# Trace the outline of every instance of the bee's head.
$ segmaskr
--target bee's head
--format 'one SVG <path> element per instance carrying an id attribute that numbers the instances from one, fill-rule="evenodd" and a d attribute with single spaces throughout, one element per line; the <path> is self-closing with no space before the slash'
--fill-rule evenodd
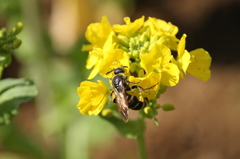
<path id="1" fill-rule="evenodd" d="M 124 73 L 125 72 L 124 68 L 118 68 L 114 69 L 114 74 L 117 75 L 121 73 Z"/>
<path id="2" fill-rule="evenodd" d="M 117 75 L 122 73 L 123 75 L 125 72 L 124 68 L 127 68 L 127 66 L 123 66 L 118 68 L 117 68 L 110 71 L 106 73 L 106 75 L 112 72 L 115 74 L 113 75 Z"/>

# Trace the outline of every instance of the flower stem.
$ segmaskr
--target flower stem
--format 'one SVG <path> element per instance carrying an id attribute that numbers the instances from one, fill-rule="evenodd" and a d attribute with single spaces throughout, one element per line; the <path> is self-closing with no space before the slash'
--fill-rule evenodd
<path id="1" fill-rule="evenodd" d="M 140 113 L 139 118 L 140 123 L 141 123 L 140 125 L 144 127 L 143 131 L 139 132 L 139 134 L 137 136 L 137 140 L 139 155 L 139 159 L 147 159 L 147 156 L 145 142 L 144 134 L 145 132 L 145 127 L 146 127 L 143 115 Z"/>
<path id="2" fill-rule="evenodd" d="M 139 155 L 140 157 L 138 158 L 143 159 L 147 159 L 146 146 L 145 145 L 144 134 L 142 133 L 137 136 L 137 140 Z"/>

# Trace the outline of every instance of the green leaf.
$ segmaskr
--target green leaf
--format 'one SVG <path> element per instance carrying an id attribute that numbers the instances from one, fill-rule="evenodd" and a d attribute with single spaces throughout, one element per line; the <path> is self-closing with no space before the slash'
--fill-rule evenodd
<path id="1" fill-rule="evenodd" d="M 122 135 L 127 138 L 132 139 L 136 139 L 137 137 L 138 136 L 144 133 L 145 129 L 145 125 L 144 120 L 141 119 L 137 120 L 129 120 L 126 124 L 122 119 L 115 117 L 117 116 L 108 117 L 104 117 L 101 115 L 100 115 L 102 118 L 113 124 Z"/>
<path id="2" fill-rule="evenodd" d="M 34 84 L 31 80 L 23 79 L 4 79 L 0 81 L 0 125 L 5 125 L 9 124 L 12 117 L 16 115 L 18 111 L 18 107 L 20 103 L 25 102 L 31 99 L 37 95 L 37 90 Z"/>
<path id="3" fill-rule="evenodd" d="M 171 104 L 165 104 L 160 107 L 165 111 L 170 111 L 175 109 L 175 107 Z"/>

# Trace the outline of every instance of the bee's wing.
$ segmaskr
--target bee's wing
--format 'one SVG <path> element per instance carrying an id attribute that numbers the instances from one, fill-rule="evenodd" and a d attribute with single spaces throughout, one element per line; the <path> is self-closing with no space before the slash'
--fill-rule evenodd
<path id="1" fill-rule="evenodd" d="M 125 93 L 126 92 L 121 93 L 117 91 L 114 91 L 116 96 L 116 102 L 118 106 L 119 113 L 120 113 L 124 121 L 127 122 L 128 120 L 128 104 L 127 99 Z"/>

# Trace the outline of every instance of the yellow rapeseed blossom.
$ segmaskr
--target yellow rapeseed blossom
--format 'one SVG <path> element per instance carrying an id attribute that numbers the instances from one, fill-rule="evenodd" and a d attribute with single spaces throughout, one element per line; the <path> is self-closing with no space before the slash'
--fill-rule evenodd
<path id="1" fill-rule="evenodd" d="M 87 61 L 86 68 L 92 70 L 88 78 L 90 80 L 94 78 L 98 73 L 104 78 L 109 79 L 111 87 L 109 90 L 103 82 L 98 81 L 98 84 L 88 81 L 84 81 L 78 89 L 78 93 L 81 99 L 80 100 L 78 106 L 82 114 L 97 115 L 105 105 L 111 90 L 117 91 L 122 96 L 118 98 L 125 101 L 127 97 L 135 96 L 135 102 L 140 102 L 140 106 L 147 102 L 152 103 L 148 106 L 157 105 L 156 100 L 166 87 L 176 86 L 179 82 L 180 78 L 184 78 L 186 73 L 192 75 L 206 81 L 210 78 L 211 74 L 210 68 L 211 62 L 211 58 L 207 51 L 203 49 L 197 49 L 189 52 L 186 48 L 186 39 L 187 35 L 185 33 L 180 39 L 175 36 L 178 32 L 178 27 L 169 22 L 157 18 L 149 17 L 145 20 L 144 16 L 131 22 L 129 17 L 124 18 L 125 24 L 121 25 L 119 24 L 111 25 L 108 21 L 106 16 L 103 16 L 100 23 L 94 23 L 89 25 L 85 35 L 90 44 L 83 46 L 82 50 L 90 51 Z M 121 76 L 120 81 L 117 86 L 122 88 L 115 89 L 116 85 L 112 84 L 113 77 L 118 75 L 114 74 L 114 71 L 120 68 L 124 69 L 124 72 L 120 72 Z M 113 92 L 111 96 L 113 101 L 118 97 Z M 152 113 L 158 107 L 151 107 Z M 129 100 L 124 102 L 128 104 Z M 147 116 L 151 116 L 149 112 Z M 123 91 L 120 89 L 126 89 Z"/>
<path id="2" fill-rule="evenodd" d="M 106 104 L 109 93 L 109 91 L 107 87 L 102 81 L 98 80 L 98 83 L 91 82 L 89 81 L 85 81 L 81 83 L 80 87 L 78 87 L 77 92 L 80 98 L 80 100 L 77 106 L 81 114 L 86 115 L 98 115 L 105 105 Z"/>

